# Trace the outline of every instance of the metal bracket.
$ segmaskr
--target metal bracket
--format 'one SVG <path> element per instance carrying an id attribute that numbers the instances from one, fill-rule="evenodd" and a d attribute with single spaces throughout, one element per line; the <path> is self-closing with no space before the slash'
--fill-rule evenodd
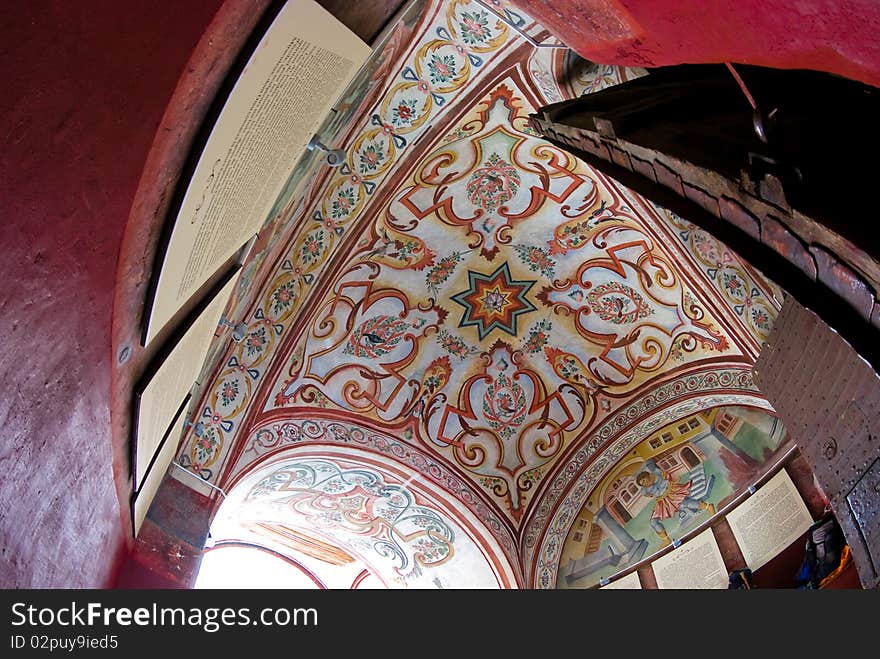
<path id="1" fill-rule="evenodd" d="M 236 324 L 221 316 L 220 320 L 218 324 L 232 329 L 232 340 L 239 343 L 244 337 L 247 331 L 247 325 L 244 321 Z"/>
<path id="2" fill-rule="evenodd" d="M 204 422 L 200 421 L 194 422 L 190 420 L 186 420 L 184 423 L 185 427 L 194 427 L 193 433 L 195 436 L 200 438 L 204 435 L 205 427 Z"/>
<path id="3" fill-rule="evenodd" d="M 331 167 L 338 167 L 345 163 L 346 157 L 345 151 L 341 149 L 330 149 L 320 142 L 317 134 L 312 137 L 307 146 L 309 151 L 319 150 L 325 154 L 324 159 L 325 163 Z"/>

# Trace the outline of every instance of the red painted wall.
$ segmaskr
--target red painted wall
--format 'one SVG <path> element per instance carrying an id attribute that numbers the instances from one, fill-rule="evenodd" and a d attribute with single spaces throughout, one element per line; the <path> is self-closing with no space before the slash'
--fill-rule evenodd
<path id="1" fill-rule="evenodd" d="M 806 68 L 834 73 L 880 87 L 880 3 L 872 0 L 512 0 L 586 59 L 602 63 L 650 67 L 686 63 L 715 63 L 728 61 L 779 68 Z"/>
<path id="2" fill-rule="evenodd" d="M 127 546 L 128 492 L 118 492 L 113 474 L 123 468 L 112 450 L 109 407 L 111 372 L 111 321 L 118 250 L 146 157 L 172 92 L 197 42 L 223 0 L 187 0 L 183 12 L 178 2 L 150 0 L 31 0 L 6 11 L 0 24 L 0 216 L 2 223 L 3 282 L 0 288 L 0 439 L 0 587 L 100 587 L 113 583 L 115 568 Z"/>
<path id="3" fill-rule="evenodd" d="M 111 322 L 115 323 L 118 346 L 136 332 L 144 282 L 161 216 L 194 130 L 226 67 L 267 0 L 124 0 L 31 0 L 5 12 L 0 27 L 0 210 L 3 283 L 0 287 L 0 570 L 0 587 L 99 587 L 114 584 L 117 568 L 131 547 L 128 511 L 130 481 L 125 424 L 131 382 L 149 355 L 138 351 L 117 371 L 111 340 Z M 642 65 L 729 60 L 781 66 L 816 66 L 880 84 L 877 35 L 880 6 L 869 0 L 743 1 L 729 4 L 727 13 L 707 14 L 701 0 L 656 3 L 650 0 L 515 0 L 546 20 L 548 26 L 573 36 L 585 26 L 584 6 L 627 7 L 643 29 L 636 41 L 611 31 L 591 46 L 584 32 L 570 43 L 592 59 Z M 230 40 L 200 39 L 222 8 Z M 172 115 L 187 125 L 169 133 L 166 110 L 173 93 L 177 103 Z M 203 75 L 193 75 L 191 56 L 198 45 L 205 53 Z"/>

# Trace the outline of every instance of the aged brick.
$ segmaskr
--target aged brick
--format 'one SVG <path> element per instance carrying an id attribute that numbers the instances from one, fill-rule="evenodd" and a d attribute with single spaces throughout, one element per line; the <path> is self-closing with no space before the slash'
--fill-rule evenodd
<path id="1" fill-rule="evenodd" d="M 820 246 L 814 245 L 809 248 L 814 257 L 817 269 L 817 278 L 849 303 L 865 320 L 870 320 L 875 302 L 873 292 L 863 279 L 850 268 L 839 260 L 835 255 Z"/>
<path id="2" fill-rule="evenodd" d="M 625 151 L 614 144 L 606 143 L 612 161 L 619 166 L 632 171 L 632 166 L 630 163 L 629 154 Z"/>
<path id="3" fill-rule="evenodd" d="M 653 166 L 651 162 L 641 159 L 634 155 L 630 154 L 630 159 L 633 171 L 642 175 L 649 179 L 653 182 L 657 181 Z"/>
<path id="4" fill-rule="evenodd" d="M 660 161 L 655 161 L 654 168 L 657 182 L 669 188 L 681 196 L 684 197 L 680 175 Z"/>
<path id="5" fill-rule="evenodd" d="M 744 231 L 760 242 L 760 223 L 756 217 L 737 201 L 723 195 L 718 201 L 721 217 Z"/>
<path id="6" fill-rule="evenodd" d="M 579 137 L 578 148 L 586 153 L 590 153 L 600 158 L 607 159 L 608 154 L 605 148 L 593 135 L 583 130 L 579 130 Z"/>
<path id="7" fill-rule="evenodd" d="M 597 131 L 602 137 L 614 140 L 616 139 L 616 134 L 612 122 L 607 119 L 599 117 L 593 117 L 593 121 Z"/>
<path id="8" fill-rule="evenodd" d="M 720 216 L 719 204 L 717 200 L 714 196 L 702 189 L 687 182 L 683 182 L 682 187 L 685 196 L 716 217 Z"/>
<path id="9" fill-rule="evenodd" d="M 762 180 L 758 183 L 758 191 L 761 198 L 781 209 L 788 211 L 790 207 L 787 201 L 781 181 L 771 174 L 766 174 Z"/>
<path id="10" fill-rule="evenodd" d="M 773 249 L 795 265 L 815 281 L 817 277 L 815 261 L 813 257 L 801 240 L 787 229 L 781 222 L 771 216 L 767 216 L 762 222 L 761 241 Z"/>

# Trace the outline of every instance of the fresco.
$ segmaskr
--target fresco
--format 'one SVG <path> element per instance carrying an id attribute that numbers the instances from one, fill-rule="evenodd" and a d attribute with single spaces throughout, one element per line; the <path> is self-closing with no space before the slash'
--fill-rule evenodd
<path id="1" fill-rule="evenodd" d="M 758 343 L 766 340 L 772 327 L 776 312 L 774 301 L 777 305 L 784 297 L 781 289 L 754 269 L 751 265 L 741 259 L 722 243 L 705 231 L 671 211 L 651 202 L 653 207 L 667 218 L 677 237 L 687 249 L 696 266 L 701 269 L 712 286 L 722 294 L 729 308 L 736 314 Z"/>
<path id="2" fill-rule="evenodd" d="M 546 102 L 592 92 L 646 72 L 591 64 L 561 50 L 537 49 L 479 3 L 462 0 L 426 0 L 401 28 L 389 32 L 384 58 L 346 102 L 353 118 L 340 132 L 347 163 L 312 180 L 302 205 L 282 207 L 277 232 L 259 244 L 266 266 L 239 302 L 237 318 L 247 325 L 243 340 L 224 344 L 194 407 L 204 432 L 188 429 L 177 460 L 206 482 L 228 487 L 278 451 L 307 441 L 349 446 L 365 443 L 406 463 L 450 496 L 458 497 L 488 526 L 504 560 L 522 570 L 526 583 L 553 587 L 566 535 L 588 492 L 647 435 L 681 416 L 724 405 L 770 406 L 751 381 L 751 368 L 781 303 L 781 293 L 735 254 L 685 220 L 653 204 L 536 135 L 528 117 Z M 679 504 L 695 518 L 709 514 L 709 501 Z M 543 30 L 520 11 L 515 22 L 534 36 Z M 652 528 L 646 536 L 657 547 L 663 539 Z"/>
<path id="3" fill-rule="evenodd" d="M 456 503 L 424 493 L 415 481 L 419 475 L 402 471 L 400 467 L 377 456 L 350 450 L 343 457 L 330 449 L 316 452 L 292 451 L 257 470 L 230 492 L 212 526 L 212 537 L 218 541 L 258 538 L 261 544 L 272 546 L 302 565 L 321 563 L 324 575 L 330 566 L 356 572 L 365 569 L 388 588 L 485 588 L 514 587 L 509 567 L 496 568 L 481 549 L 486 540 L 474 534 L 473 520 Z"/>
<path id="4" fill-rule="evenodd" d="M 372 53 L 353 78 L 315 133 L 327 148 L 345 147 L 364 112 L 368 111 L 381 93 L 398 60 L 408 47 L 418 23 L 423 17 L 427 0 L 411 0 L 406 5 L 393 24 L 376 39 Z M 309 196 L 309 190 L 320 185 L 327 173 L 322 152 L 306 150 L 294 165 L 286 182 L 265 218 L 252 250 L 244 263 L 230 312 L 235 318 L 239 315 L 259 274 L 268 264 L 266 260 L 282 240 L 289 237 L 290 223 L 301 214 L 303 204 Z M 215 355 L 213 351 L 206 363 L 213 364 Z"/>
<path id="5" fill-rule="evenodd" d="M 271 408 L 301 409 L 313 402 L 326 409 L 357 413 L 383 422 L 407 423 L 430 450 L 446 455 L 495 497 L 514 521 L 521 518 L 536 484 L 579 431 L 601 413 L 600 400 L 618 399 L 678 363 L 672 355 L 685 355 L 689 361 L 741 357 L 727 329 L 677 267 L 659 235 L 612 182 L 588 172 L 582 163 L 528 133 L 525 93 L 508 77 L 479 102 L 414 169 L 349 260 L 349 265 L 322 301 L 272 397 Z M 447 252 L 451 240 L 462 247 Z"/>
<path id="6" fill-rule="evenodd" d="M 245 340 L 227 347 L 220 371 L 206 381 L 206 399 L 200 409 L 211 429 L 204 437 L 189 436 L 190 446 L 181 452 L 180 462 L 207 481 L 217 481 L 217 463 L 226 453 L 272 355 L 291 322 L 348 229 L 364 214 L 365 207 L 394 165 L 430 126 L 430 121 L 450 106 L 488 67 L 486 62 L 500 51 L 520 43 L 514 32 L 477 3 L 455 0 L 428 2 L 417 16 L 418 32 L 399 37 L 407 42 L 394 47 L 380 76 L 370 93 L 357 103 L 361 107 L 369 95 L 373 105 L 354 119 L 343 145 L 350 154 L 345 165 L 329 172 L 316 191 L 317 198 L 311 208 L 284 203 L 277 222 L 270 224 L 268 243 L 284 240 L 286 249 L 272 261 L 265 275 L 266 284 L 259 290 L 248 290 L 235 315 L 248 325 Z M 256 281 L 257 260 L 264 261 L 273 248 L 263 245 L 243 275 L 249 283 Z"/>
<path id="7" fill-rule="evenodd" d="M 474 485 L 467 480 L 458 478 L 454 469 L 434 458 L 427 452 L 388 432 L 381 432 L 346 422 L 307 418 L 296 419 L 264 419 L 250 432 L 235 469 L 235 473 L 247 473 L 251 465 L 287 451 L 293 447 L 317 446 L 325 447 L 334 446 L 345 447 L 346 454 L 353 448 L 365 450 L 385 456 L 393 456 L 398 467 L 417 475 L 427 485 L 451 501 L 462 511 L 467 510 L 477 527 L 485 527 L 492 535 L 500 550 L 511 564 L 519 565 L 515 541 L 511 531 Z"/>
<path id="8" fill-rule="evenodd" d="M 763 411 L 740 407 L 721 407 L 693 414 L 661 428 L 639 444 L 600 481 L 576 516 L 564 544 L 557 579 L 558 588 L 587 588 L 660 550 L 710 518 L 717 511 L 750 485 L 760 470 L 780 453 L 786 439 L 785 429 L 777 419 Z"/>
<path id="9" fill-rule="evenodd" d="M 323 144 L 329 148 L 336 148 L 337 144 L 344 144 L 348 127 L 372 107 L 381 92 L 397 60 L 409 44 L 415 25 L 422 16 L 427 0 L 414 0 L 407 4 L 395 23 L 372 44 L 373 52 L 337 100 L 332 110 L 316 131 Z M 278 198 L 266 219 L 267 224 L 279 218 L 292 201 L 301 198 L 303 189 L 318 172 L 323 153 L 307 151 L 296 164 Z"/>
<path id="10" fill-rule="evenodd" d="M 625 67 L 595 63 L 585 60 L 572 51 L 537 48 L 530 56 L 528 63 L 529 76 L 535 83 L 548 104 L 554 103 L 599 91 L 607 87 L 619 84 L 646 75 L 648 70 L 638 67 Z"/>

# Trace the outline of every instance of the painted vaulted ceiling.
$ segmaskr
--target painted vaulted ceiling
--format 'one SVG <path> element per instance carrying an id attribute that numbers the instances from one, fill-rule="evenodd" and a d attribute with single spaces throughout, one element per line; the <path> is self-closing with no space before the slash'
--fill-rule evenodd
<path id="1" fill-rule="evenodd" d="M 558 582 L 563 554 L 572 566 L 576 519 L 597 527 L 600 522 L 582 514 L 606 478 L 620 465 L 656 432 L 687 418 L 711 425 L 710 411 L 731 406 L 770 407 L 754 385 L 749 371 L 782 301 L 782 292 L 706 232 L 639 196 L 539 137 L 529 126 L 528 115 L 548 103 L 592 92 L 646 72 L 589 64 L 563 49 L 536 48 L 488 9 L 492 8 L 536 41 L 549 37 L 532 19 L 505 3 L 428 0 L 414 4 L 379 44 L 371 66 L 341 105 L 333 143 L 349 153 L 345 166 L 331 170 L 312 162 L 300 166 L 262 233 L 241 279 L 232 316 L 249 323 L 244 340 L 217 342 L 197 410 L 207 427 L 202 437 L 186 434 L 178 460 L 206 481 L 227 489 L 240 483 L 251 523 L 256 505 L 277 525 L 276 510 L 283 500 L 295 522 L 350 553 L 392 561 L 401 583 L 453 547 L 448 534 L 463 538 L 454 549 L 473 563 L 482 552 L 498 584 L 550 587 Z M 388 508 L 419 510 L 388 556 L 375 548 L 388 540 Z M 593 533 L 596 547 L 611 534 Z M 414 481 L 420 494 L 403 494 Z"/>

